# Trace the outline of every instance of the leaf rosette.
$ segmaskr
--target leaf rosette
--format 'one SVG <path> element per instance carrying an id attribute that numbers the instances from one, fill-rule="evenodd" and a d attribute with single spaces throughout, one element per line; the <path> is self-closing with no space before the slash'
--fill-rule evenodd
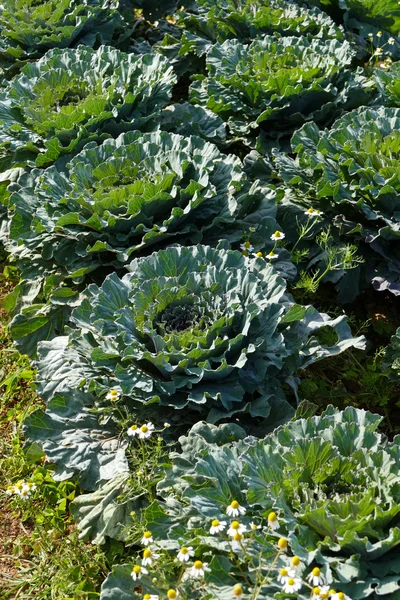
<path id="1" fill-rule="evenodd" d="M 72 354 L 70 368 L 75 387 L 77 372 L 85 389 L 101 391 L 116 386 L 125 395 L 143 403 L 155 403 L 180 409 L 187 407 L 200 412 L 212 422 L 243 412 L 272 422 L 285 421 L 293 411 L 281 387 L 286 380 L 295 387 L 294 372 L 324 357 L 336 354 L 353 345 L 363 348 L 363 338 L 353 338 L 343 316 L 333 320 L 310 307 L 298 307 L 285 292 L 285 282 L 264 259 L 245 258 L 240 252 L 214 249 L 201 245 L 190 247 L 172 247 L 135 260 L 128 267 L 130 273 L 121 279 L 114 274 L 108 276 L 101 287 L 90 285 L 83 294 L 80 305 L 72 311 L 71 321 L 76 328 L 70 333 L 66 347 L 55 358 L 54 348 L 58 347 L 58 341 L 40 343 L 38 347 L 38 379 L 41 387 L 65 377 L 58 374 L 57 360 L 64 370 L 67 359 L 65 352 Z M 336 341 L 330 346 L 319 343 L 317 332 L 326 326 L 334 329 Z"/>
<path id="2" fill-rule="evenodd" d="M 206 424 L 197 424 L 186 437 L 180 438 L 183 453 L 172 453 L 172 465 L 157 490 L 164 501 L 154 503 L 144 510 L 146 528 L 152 531 L 155 544 L 174 555 L 183 546 L 194 547 L 197 557 L 208 562 L 210 568 L 200 589 L 195 589 L 192 596 L 201 598 L 205 587 L 211 598 L 232 597 L 233 584 L 241 584 L 244 592 L 257 590 L 257 598 L 283 598 L 282 586 L 277 579 L 279 569 L 288 565 L 293 554 L 302 559 L 296 575 L 304 583 L 295 596 L 302 600 L 310 597 L 310 586 L 306 584 L 308 575 L 314 567 L 319 567 L 325 584 L 344 593 L 352 600 L 394 598 L 399 594 L 400 502 L 400 437 L 395 438 L 391 444 L 377 431 L 381 418 L 365 411 L 349 408 L 342 412 L 330 406 L 321 416 L 296 420 L 279 428 L 263 439 L 247 438 L 238 442 L 214 443 Z M 245 529 L 241 546 L 232 549 L 231 539 L 224 528 L 217 534 L 209 532 L 212 520 L 229 521 L 225 511 L 234 499 L 246 510 L 238 519 Z M 130 567 L 116 568 L 103 585 L 104 598 L 117 598 L 117 591 L 125 591 L 127 599 L 136 596 L 125 587 L 124 576 Z M 287 538 L 289 550 L 276 556 L 276 542 L 279 537 Z M 267 518 L 273 510 L 278 516 L 278 530 L 269 529 Z M 186 592 L 183 578 L 180 588 L 184 597 Z M 157 588 L 153 593 L 165 594 L 164 590 Z M 158 571 L 158 582 L 164 580 Z"/>
<path id="3" fill-rule="evenodd" d="M 157 54 L 136 55 L 123 53 L 110 47 L 102 46 L 97 51 L 81 45 L 78 49 L 50 50 L 36 63 L 27 64 L 20 75 L 14 78 L 0 95 L 1 122 L 0 127 L 0 165 L 4 170 L 10 163 L 14 166 L 46 166 L 56 161 L 60 156 L 78 151 L 90 140 L 100 140 L 130 129 L 138 129 L 169 103 L 172 87 L 176 80 L 172 68 L 164 57 Z"/>
<path id="4" fill-rule="evenodd" d="M 388 290 L 397 295 L 400 293 L 400 206 L 399 199 L 400 181 L 399 170 L 400 134 L 400 110 L 392 108 L 381 108 L 377 109 L 361 108 L 345 115 L 336 121 L 330 130 L 320 130 L 315 123 L 305 124 L 292 138 L 292 147 L 296 157 L 292 158 L 282 153 L 275 153 L 275 163 L 284 182 L 285 196 L 282 211 L 290 223 L 299 206 L 305 208 L 311 206 L 322 210 L 333 226 L 339 239 L 343 231 L 343 240 L 356 242 L 368 265 L 367 276 L 377 290 Z"/>
<path id="5" fill-rule="evenodd" d="M 278 38 L 271 36 L 265 36 L 245 46 L 239 40 L 227 40 L 222 44 L 216 43 L 207 55 L 207 76 L 198 75 L 190 88 L 190 99 L 193 104 L 199 104 L 213 111 L 227 122 L 232 136 L 244 136 L 249 144 L 260 128 L 264 137 L 275 139 L 289 134 L 307 120 L 313 119 L 318 123 L 330 122 L 344 108 L 358 106 L 366 101 L 367 95 L 364 80 L 358 71 L 352 73 L 349 68 L 356 54 L 348 41 L 308 39 L 304 37 L 293 37 Z"/>
<path id="6" fill-rule="evenodd" d="M 311 38 L 330 39 L 344 39 L 344 30 L 333 22 L 331 18 L 317 8 L 309 8 L 290 3 L 284 0 L 274 0 L 266 5 L 264 1 L 242 0 L 237 1 L 233 0 L 198 0 L 192 9 L 185 10 L 178 13 L 179 19 L 178 23 L 182 28 L 184 32 L 182 45 L 187 49 L 186 44 L 195 50 L 196 54 L 200 55 L 209 50 L 213 44 L 217 42 L 222 43 L 229 39 L 236 39 L 246 43 L 266 34 L 272 35 L 277 33 L 281 36 L 306 36 Z"/>
<path id="7" fill-rule="evenodd" d="M 84 44 L 90 46 L 103 44 L 111 40 L 116 29 L 122 25 L 118 10 L 119 0 L 86 0 L 82 1 L 72 0 L 4 0 L 0 9 L 0 64 L 7 72 L 14 71 L 26 61 L 39 58 L 48 50 L 54 48 L 64 48 Z"/>

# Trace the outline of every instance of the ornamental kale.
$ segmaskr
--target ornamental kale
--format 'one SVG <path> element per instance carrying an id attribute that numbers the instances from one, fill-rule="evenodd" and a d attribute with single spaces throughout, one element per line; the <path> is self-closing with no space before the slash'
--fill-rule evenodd
<path id="1" fill-rule="evenodd" d="M 48 397 L 67 388 L 81 387 L 88 391 L 102 393 L 114 387 L 137 403 L 154 403 L 176 409 L 190 407 L 214 423 L 238 413 L 250 413 L 249 426 L 267 428 L 287 420 L 294 413 L 281 386 L 286 383 L 296 388 L 295 372 L 325 357 L 337 354 L 350 346 L 363 347 L 363 338 L 352 338 L 344 316 L 333 320 L 311 307 L 299 307 L 285 292 L 285 282 L 263 258 L 248 258 L 235 251 L 214 249 L 201 245 L 190 247 L 172 247 L 135 260 L 128 267 L 130 273 L 121 279 L 115 273 L 108 276 L 102 286 L 90 285 L 82 295 L 79 306 L 72 311 L 71 321 L 76 328 L 67 336 L 38 344 L 38 373 L 39 391 L 44 389 Z M 334 329 L 336 341 L 330 346 L 318 342 L 318 331 L 328 327 Z"/>
<path id="2" fill-rule="evenodd" d="M 395 438 L 391 444 L 377 431 L 381 417 L 349 407 L 342 413 L 330 406 L 321 416 L 297 420 L 279 428 L 264 439 L 247 438 L 238 442 L 220 444 L 212 443 L 212 433 L 202 424 L 197 424 L 186 438 L 180 438 L 184 452 L 172 454 L 172 467 L 157 488 L 165 502 L 155 502 L 144 511 L 145 528 L 152 533 L 154 551 L 175 556 L 182 547 L 193 549 L 192 558 L 180 566 L 188 575 L 193 571 L 192 561 L 207 561 L 208 569 L 199 583 L 190 579 L 190 593 L 186 577 L 179 577 L 176 586 L 183 597 L 232 598 L 233 584 L 240 584 L 244 592 L 263 599 L 282 598 L 290 577 L 296 581 L 296 599 L 306 600 L 314 586 L 324 590 L 334 589 L 329 598 L 349 598 L 353 600 L 395 598 L 399 595 L 400 501 L 400 437 Z M 110 600 L 124 596 L 127 600 L 136 597 L 126 583 L 132 566 L 118 566 L 103 585 L 103 597 Z M 165 596 L 164 582 L 176 581 L 170 576 L 166 578 L 156 563 L 151 575 L 142 582 L 150 592 Z M 283 575 L 281 569 L 292 570 L 293 574 Z M 150 579 L 157 574 L 157 584 Z"/>
<path id="3" fill-rule="evenodd" d="M 13 79 L 0 95 L 0 166 L 3 170 L 9 166 L 45 166 L 54 162 L 61 156 L 78 150 L 91 139 L 98 141 L 129 129 L 137 129 L 151 119 L 169 102 L 172 87 L 176 78 L 166 59 L 157 54 L 146 54 L 142 56 L 127 54 L 108 47 L 100 47 L 98 51 L 81 46 L 77 49 L 51 50 L 41 59 L 24 67 L 21 74 Z"/>
<path id="4" fill-rule="evenodd" d="M 298 155 L 294 159 L 282 153 L 275 153 L 276 165 L 284 182 L 284 195 L 281 212 L 281 222 L 286 232 L 294 240 L 295 233 L 290 231 L 294 213 L 311 207 L 322 210 L 336 237 L 346 241 L 358 242 L 359 250 L 364 256 L 368 265 L 367 276 L 377 290 L 388 290 L 396 295 L 400 295 L 400 203 L 399 199 L 400 179 L 398 166 L 400 153 L 400 110 L 391 108 L 368 109 L 362 108 L 345 115 L 336 121 L 330 130 L 319 130 L 315 123 L 305 124 L 292 138 L 292 149 Z M 314 257 L 313 262 L 319 259 Z"/>
<path id="5" fill-rule="evenodd" d="M 222 44 L 216 43 L 207 55 L 207 76 L 198 75 L 190 88 L 191 103 L 197 103 L 211 110 L 227 121 L 232 136 L 244 136 L 248 143 L 255 144 L 251 139 L 261 128 L 262 136 L 274 139 L 290 134 L 307 120 L 313 119 L 318 123 L 328 123 L 343 110 L 368 102 L 368 96 L 364 80 L 357 70 L 353 75 L 349 68 L 355 56 L 355 52 L 347 41 L 308 39 L 304 37 L 290 37 L 280 38 L 266 36 L 245 46 L 239 40 L 228 40 Z"/>
<path id="6" fill-rule="evenodd" d="M 54 48 L 63 48 L 83 44 L 91 46 L 103 44 L 111 40 L 116 29 L 122 25 L 118 11 L 119 1 L 115 0 L 47 0 L 3 0 L 0 10 L 0 63 L 3 69 L 14 71 L 28 60 L 39 58 L 48 50 Z"/>

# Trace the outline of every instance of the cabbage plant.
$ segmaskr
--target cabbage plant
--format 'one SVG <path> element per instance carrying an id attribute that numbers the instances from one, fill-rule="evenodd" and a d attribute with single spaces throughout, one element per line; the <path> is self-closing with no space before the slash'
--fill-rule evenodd
<path id="1" fill-rule="evenodd" d="M 118 11 L 119 1 L 113 0 L 86 0 L 82 1 L 74 0 L 4 0 L 0 8 L 0 63 L 3 69 L 9 70 L 14 64 L 14 70 L 25 61 L 39 58 L 49 49 L 75 46 L 80 43 L 91 46 L 105 43 L 111 40 L 116 28 L 121 27 L 121 19 Z"/>
<path id="2" fill-rule="evenodd" d="M 34 352 L 37 341 L 62 333 L 63 322 L 68 318 L 71 303 L 76 301 L 77 292 L 89 280 L 102 281 L 110 269 L 122 269 L 132 256 L 174 242 L 189 244 L 205 240 L 216 245 L 222 237 L 235 243 L 242 239 L 243 232 L 252 229 L 251 238 L 259 250 L 277 228 L 273 195 L 256 181 L 250 184 L 237 157 L 224 155 L 214 146 L 195 136 L 187 137 L 165 132 L 148 133 L 128 132 L 99 146 L 93 141 L 67 163 L 64 159 L 45 170 L 35 169 L 23 175 L 12 187 L 10 203 L 13 207 L 8 237 L 4 243 L 19 267 L 24 283 L 19 287 L 20 295 L 14 312 L 23 311 L 13 321 L 11 328 L 20 348 L 29 353 Z M 203 116 L 201 107 L 193 107 L 195 116 Z M 182 113 L 178 110 L 168 112 L 174 120 Z M 177 109 L 185 110 L 183 105 L 176 105 Z"/>
<path id="3" fill-rule="evenodd" d="M 245 0 L 197 0 L 192 9 L 179 11 L 179 22 L 185 33 L 182 43 L 183 48 L 187 49 L 187 44 L 195 50 L 197 54 L 202 54 L 210 49 L 215 42 L 221 43 L 228 39 L 237 39 L 243 42 L 248 42 L 266 34 L 278 34 L 282 36 L 307 36 L 311 38 L 344 39 L 344 30 L 336 25 L 330 17 L 316 8 L 309 9 L 283 0 L 274 0 L 267 4 L 261 1 Z"/>
<path id="4" fill-rule="evenodd" d="M 142 579 L 143 591 L 165 597 L 167 584 L 177 588 L 183 597 L 232 598 L 234 585 L 240 584 L 245 596 L 257 593 L 258 598 L 284 598 L 285 582 L 280 580 L 280 569 L 296 567 L 293 577 L 302 584 L 291 597 L 303 600 L 310 598 L 310 588 L 319 587 L 321 591 L 335 589 L 328 597 L 357 600 L 397 599 L 400 591 L 400 436 L 390 442 L 377 430 L 382 417 L 349 407 L 343 413 L 330 406 L 321 416 L 296 420 L 280 427 L 263 439 L 248 438 L 239 441 L 219 443 L 212 438 L 216 435 L 203 424 L 197 424 L 187 437 L 180 438 L 183 453 L 172 454 L 172 465 L 157 490 L 164 501 L 154 503 L 144 511 L 145 521 L 143 528 L 153 533 L 154 551 L 175 557 L 182 547 L 192 547 L 194 556 L 178 568 L 190 572 L 195 560 L 207 561 L 209 569 L 197 586 L 195 580 L 163 574 L 163 566 L 154 565 L 148 578 Z M 103 585 L 103 598 L 136 598 L 134 591 L 126 585 L 132 565 L 116 566 Z M 227 529 L 236 520 L 243 528 L 240 544 L 232 545 L 232 538 Z M 287 551 L 276 552 L 279 537 L 288 541 Z M 310 585 L 311 572 L 318 573 L 317 583 Z M 233 506 L 238 506 L 236 515 L 228 516 Z M 239 432 L 231 432 L 235 438 L 242 437 Z"/>
<path id="5" fill-rule="evenodd" d="M 311 39 L 291 36 L 283 38 L 265 36 L 245 46 L 238 39 L 215 44 L 207 55 L 207 76 L 198 75 L 190 88 L 190 100 L 210 109 L 226 121 L 233 136 L 254 137 L 261 129 L 264 137 L 275 138 L 289 134 L 307 120 L 313 119 L 318 123 L 325 123 L 334 118 L 342 109 L 357 106 L 367 100 L 367 93 L 363 79 L 358 72 L 354 75 L 349 68 L 356 54 L 348 41 Z"/>
<path id="6" fill-rule="evenodd" d="M 288 233 L 295 213 L 310 208 L 319 209 L 323 212 L 337 238 L 357 243 L 366 260 L 366 275 L 377 290 L 388 290 L 396 295 L 400 294 L 399 196 L 400 180 L 398 167 L 400 144 L 400 110 L 392 108 L 361 108 L 345 115 L 336 121 L 330 130 L 320 130 L 315 123 L 307 123 L 292 137 L 292 146 L 295 158 L 275 152 L 276 165 L 284 184 L 285 197 L 282 206 L 282 223 L 288 223 Z"/>
<path id="7" fill-rule="evenodd" d="M 0 131 L 0 166 L 3 170 L 9 166 L 45 166 L 51 164 L 61 156 L 79 150 L 87 141 L 103 139 L 129 129 L 136 129 L 152 118 L 169 102 L 172 87 L 176 80 L 172 68 L 164 57 L 157 54 L 136 55 L 123 53 L 115 49 L 103 46 L 96 51 L 81 45 L 78 49 L 57 49 L 48 51 L 45 56 L 35 63 L 27 64 L 0 94 L 0 110 L 1 114 Z"/>
<path id="8" fill-rule="evenodd" d="M 379 100 L 380 103 L 386 106 L 398 108 L 400 107 L 400 72 L 399 63 L 397 62 L 391 64 L 389 69 L 383 68 L 376 68 L 374 71 L 374 78 L 380 95 Z M 385 66 L 385 63 L 380 63 L 384 66 Z"/>
<path id="9" fill-rule="evenodd" d="M 310 307 L 299 307 L 285 291 L 285 282 L 264 259 L 246 257 L 240 252 L 198 245 L 189 247 L 171 247 L 132 261 L 128 267 L 130 272 L 121 279 L 115 274 L 109 275 L 101 287 L 90 285 L 81 296 L 80 303 L 71 314 L 72 329 L 68 336 L 38 344 L 38 375 L 39 389 L 44 388 L 49 397 L 67 386 L 101 394 L 112 388 L 142 404 L 156 404 L 177 409 L 190 408 L 213 422 L 246 412 L 253 418 L 248 425 L 255 428 L 261 421 L 264 428 L 286 420 L 293 412 L 282 387 L 285 382 L 294 388 L 298 385 L 293 373 L 323 358 L 337 354 L 350 346 L 363 347 L 363 338 L 352 338 L 344 316 L 332 319 Z M 319 342 L 319 331 L 327 328 L 333 331 L 335 340 L 330 345 Z"/>

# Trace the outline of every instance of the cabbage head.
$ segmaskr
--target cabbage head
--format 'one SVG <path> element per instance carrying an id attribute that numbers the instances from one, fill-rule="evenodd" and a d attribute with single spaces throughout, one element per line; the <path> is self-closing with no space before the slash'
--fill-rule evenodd
<path id="1" fill-rule="evenodd" d="M 170 100 L 171 90 L 176 78 L 167 60 L 158 54 L 146 54 L 142 56 L 123 53 L 110 47 L 102 46 L 97 51 L 81 45 L 78 49 L 50 50 L 36 63 L 27 64 L 0 94 L 0 166 L 3 170 L 9 166 L 46 166 L 56 161 L 60 156 L 78 151 L 87 141 L 104 139 L 129 129 L 136 129 L 155 116 Z"/>
<path id="2" fill-rule="evenodd" d="M 266 3 L 261 0 L 254 1 L 250 0 L 197 0 L 192 9 L 178 12 L 179 22 L 184 31 L 183 46 L 187 44 L 195 50 L 197 54 L 202 54 L 210 49 L 215 42 L 222 43 L 229 39 L 237 39 L 243 42 L 248 42 L 266 34 L 272 35 L 277 33 L 281 36 L 306 36 L 310 38 L 335 39 L 344 39 L 344 30 L 336 25 L 331 18 L 317 8 L 310 9 L 282 0 L 276 0 Z"/>
<path id="3" fill-rule="evenodd" d="M 91 46 L 103 44 L 110 41 L 116 29 L 122 25 L 118 10 L 119 0 L 4 0 L 0 8 L 0 65 L 8 72 L 16 70 L 25 61 L 39 58 L 48 50 L 54 48 L 64 48 L 78 45 L 79 43 Z"/>
<path id="4" fill-rule="evenodd" d="M 285 291 L 285 282 L 264 259 L 244 257 L 239 251 L 219 250 L 200 245 L 188 247 L 171 247 L 132 261 L 128 267 L 130 272 L 121 279 L 114 273 L 108 276 L 101 287 L 90 285 L 81 296 L 80 304 L 72 312 L 71 321 L 75 328 L 66 336 L 38 344 L 38 375 L 39 389 L 45 389 L 48 397 L 66 387 L 81 388 L 90 392 L 102 393 L 113 387 L 142 404 L 156 404 L 177 409 L 189 408 L 200 413 L 213 423 L 238 413 L 248 413 L 250 427 L 263 419 L 272 424 L 287 420 L 293 411 L 281 386 L 286 382 L 296 389 L 295 372 L 325 357 L 336 354 L 351 346 L 364 347 L 363 338 L 352 338 L 344 316 L 333 320 L 311 307 L 297 306 Z M 318 342 L 319 329 L 334 329 L 336 341 L 330 346 Z"/>
<path id="5" fill-rule="evenodd" d="M 276 166 L 284 183 L 285 197 L 282 207 L 282 226 L 290 225 L 299 206 L 303 209 L 311 207 L 322 209 L 333 230 L 343 241 L 356 243 L 366 260 L 368 280 L 379 290 L 388 290 L 396 295 L 400 295 L 400 202 L 399 198 L 400 184 L 399 164 L 400 150 L 400 109 L 382 108 L 377 109 L 361 108 L 345 115 L 336 121 L 330 130 L 320 130 L 314 122 L 305 125 L 292 137 L 292 147 L 296 157 L 292 158 L 282 153 L 275 153 Z"/>
<path id="6" fill-rule="evenodd" d="M 244 136 L 248 143 L 254 145 L 254 138 L 261 130 L 263 137 L 275 139 L 290 134 L 307 120 L 313 119 L 318 123 L 330 122 L 344 108 L 358 106 L 366 101 L 367 93 L 364 87 L 364 81 L 358 73 L 354 74 L 349 69 L 356 53 L 347 41 L 311 39 L 291 36 L 282 38 L 265 36 L 246 45 L 237 40 L 229 40 L 215 44 L 207 55 L 207 76 L 198 75 L 190 88 L 190 102 L 206 107 L 217 114 L 227 122 L 232 136 Z"/>
<path id="7" fill-rule="evenodd" d="M 146 528 L 154 533 L 154 542 L 174 556 L 181 546 L 193 546 L 198 552 L 197 558 L 208 562 L 211 570 L 205 577 L 205 586 L 210 598 L 231 598 L 234 583 L 241 584 L 245 593 L 254 586 L 259 565 L 270 565 L 276 553 L 273 543 L 281 536 L 289 540 L 289 556 L 296 555 L 303 561 L 297 575 L 304 581 L 312 569 L 318 565 L 329 588 L 340 590 L 353 600 L 395 599 L 400 596 L 400 436 L 389 443 L 377 430 L 382 417 L 360 410 L 349 408 L 341 412 L 331 406 L 322 415 L 293 421 L 277 429 L 263 439 L 247 438 L 238 441 L 214 443 L 215 433 L 204 424 L 198 423 L 186 437 L 180 438 L 182 453 L 174 453 L 166 477 L 158 486 L 158 493 L 164 500 L 145 508 Z M 229 521 L 225 511 L 234 499 L 247 511 L 238 518 L 247 528 L 242 540 L 253 559 L 254 569 L 239 570 L 226 531 L 212 536 L 209 531 L 212 520 Z M 104 598 L 118 598 L 116 591 L 126 590 L 127 599 L 132 597 L 124 586 L 125 570 L 132 567 L 117 566 L 103 585 Z M 277 572 L 264 568 L 265 578 L 258 597 L 265 599 L 285 597 L 276 578 Z M 279 530 L 272 532 L 272 541 L 266 533 L 267 517 L 272 510 L 278 515 Z M 310 598 L 310 588 L 305 585 L 293 596 L 300 600 Z M 276 569 L 287 565 L 289 561 L 285 553 L 281 553 L 275 564 Z M 164 595 L 162 588 L 163 577 L 157 572 L 160 588 L 152 592 Z M 195 598 L 205 598 L 203 589 L 194 594 Z M 266 528 L 251 531 L 251 523 Z M 237 548 L 235 552 L 241 560 L 243 552 Z M 237 440 L 241 432 L 230 431 Z"/>

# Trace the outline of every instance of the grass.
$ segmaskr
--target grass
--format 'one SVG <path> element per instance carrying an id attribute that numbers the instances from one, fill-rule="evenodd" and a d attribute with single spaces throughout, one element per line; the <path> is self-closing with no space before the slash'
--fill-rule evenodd
<path id="1" fill-rule="evenodd" d="M 122 545 L 114 542 L 100 548 L 81 541 L 69 511 L 69 504 L 80 491 L 73 481 L 55 482 L 52 476 L 52 466 L 44 461 L 41 452 L 34 446 L 25 453 L 22 431 L 22 422 L 31 411 L 43 405 L 34 390 L 34 373 L 27 358 L 19 354 L 13 347 L 7 331 L 8 315 L 0 309 L 0 560 L 0 599 L 52 600 L 87 599 L 98 598 L 100 587 L 115 557 L 122 553 Z M 10 484 L 14 484 L 19 480 L 34 481 L 38 488 L 27 502 L 15 496 L 6 496 L 5 491 Z M 4 297 L 12 288 L 14 281 L 7 269 L 3 269 L 0 278 L 0 297 Z"/>

